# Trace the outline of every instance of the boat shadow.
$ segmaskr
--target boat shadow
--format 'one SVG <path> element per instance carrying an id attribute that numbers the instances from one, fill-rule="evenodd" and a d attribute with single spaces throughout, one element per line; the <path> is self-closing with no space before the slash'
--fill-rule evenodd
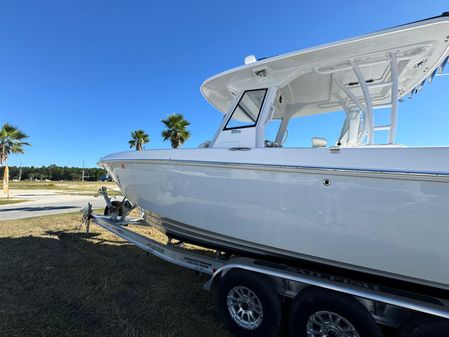
<path id="1" fill-rule="evenodd" d="M 44 236 L 0 237 L 0 283 L 2 287 L 0 298 L 2 310 L 0 317 L 0 330 L 7 335 L 40 336 L 182 336 L 231 336 L 222 326 L 216 312 L 214 294 L 203 290 L 202 285 L 207 279 L 191 271 L 166 262 L 122 241 L 102 237 L 98 232 L 86 233 L 68 231 L 46 231 Z"/>
<path id="2" fill-rule="evenodd" d="M 230 333 L 225 330 L 217 313 L 214 293 L 202 290 L 202 286 L 208 277 L 169 263 L 119 239 L 105 238 L 103 234 L 96 232 L 87 233 L 62 230 L 47 230 L 43 236 L 0 237 L 0 301 L 2 309 L 0 316 L 0 330 L 7 335 L 40 336 L 139 336 L 232 337 Z M 288 319 L 287 310 L 290 303 L 285 303 L 283 322 L 278 337 L 288 337 Z"/>

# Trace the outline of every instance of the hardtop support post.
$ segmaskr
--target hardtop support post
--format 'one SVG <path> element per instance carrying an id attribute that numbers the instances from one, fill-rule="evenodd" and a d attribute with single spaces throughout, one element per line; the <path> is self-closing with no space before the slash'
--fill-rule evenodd
<path id="1" fill-rule="evenodd" d="M 391 85 L 391 100 L 392 106 L 391 104 L 390 120 L 389 137 L 388 144 L 394 144 L 396 135 L 397 124 L 398 104 L 398 66 L 397 57 L 395 53 L 391 53 L 390 65 L 391 79 L 392 84 Z"/>
<path id="2" fill-rule="evenodd" d="M 359 130 L 359 134 L 360 134 L 357 141 L 361 142 L 365 136 L 368 130 L 369 126 L 367 126 L 367 122 L 366 120 L 368 117 L 367 109 L 354 94 L 353 92 L 342 83 L 340 79 L 336 78 L 334 78 L 334 80 L 337 85 L 358 108 L 361 112 L 362 110 L 364 114 L 364 125 L 362 130 Z M 348 109 L 347 105 L 344 109 Z"/>
<path id="3" fill-rule="evenodd" d="M 340 79 L 336 78 L 334 78 L 334 80 L 338 86 L 353 102 L 356 106 L 366 114 L 367 113 L 367 109 L 366 108 L 360 101 L 351 91 L 351 90 L 346 87 L 341 81 Z"/>
<path id="4" fill-rule="evenodd" d="M 265 127 L 266 123 L 270 121 L 274 113 L 275 106 L 274 103 L 278 91 L 278 87 L 268 87 L 267 91 L 259 116 L 256 127 L 256 131 L 255 148 L 261 148 L 265 147 L 264 138 L 265 140 Z"/>
<path id="5" fill-rule="evenodd" d="M 366 115 L 368 130 L 368 145 L 372 145 L 374 142 L 374 118 L 372 104 L 371 99 L 369 94 L 369 90 L 364 77 L 357 63 L 351 60 L 351 64 L 360 84 L 365 100 L 366 111 Z"/>
<path id="6" fill-rule="evenodd" d="M 282 144 L 283 140 L 285 139 L 285 135 L 287 128 L 288 125 L 291 118 L 292 114 L 286 114 L 282 119 L 282 121 L 275 139 L 275 143 Z"/>

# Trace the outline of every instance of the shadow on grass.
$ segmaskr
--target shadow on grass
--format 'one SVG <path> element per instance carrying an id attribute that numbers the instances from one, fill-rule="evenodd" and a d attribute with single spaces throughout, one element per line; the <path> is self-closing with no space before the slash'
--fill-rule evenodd
<path id="1" fill-rule="evenodd" d="M 202 285 L 208 278 L 196 276 L 192 271 L 178 267 L 146 253 L 140 249 L 122 242 L 103 239 L 99 233 L 86 233 L 65 231 L 47 231 L 45 237 L 0 238 L 0 336 L 73 337 L 87 336 L 92 337 L 149 337 L 202 337 L 231 337 L 217 317 L 214 294 L 202 290 Z M 287 316 L 285 311 L 280 337 L 288 336 L 287 327 Z"/>
<path id="2" fill-rule="evenodd" d="M 75 206 L 40 206 L 32 207 L 34 206 L 29 206 L 27 207 L 17 207 L 5 209 L 2 209 L 2 212 L 17 211 L 33 212 L 38 211 L 54 210 L 67 209 L 76 209 L 81 207 Z"/>
<path id="3" fill-rule="evenodd" d="M 202 291 L 202 285 L 206 280 L 185 269 L 169 264 L 130 245 L 100 239 L 96 233 L 89 234 L 60 231 L 47 231 L 47 237 L 0 238 L 0 336 L 164 336 L 230 336 L 216 316 L 214 293 Z"/>

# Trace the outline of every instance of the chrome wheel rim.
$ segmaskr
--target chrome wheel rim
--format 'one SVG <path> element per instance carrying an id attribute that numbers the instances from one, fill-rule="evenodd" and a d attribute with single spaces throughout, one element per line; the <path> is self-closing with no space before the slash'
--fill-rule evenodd
<path id="1" fill-rule="evenodd" d="M 262 303 L 254 292 L 248 288 L 243 286 L 236 286 L 230 290 L 227 296 L 227 307 L 231 317 L 237 325 L 245 329 L 252 330 L 256 329 L 261 325 L 263 318 L 263 310 Z"/>
<path id="2" fill-rule="evenodd" d="M 313 314 L 309 319 L 307 323 L 307 337 L 360 337 L 357 331 L 353 325 L 346 319 L 340 315 L 336 313 L 327 311 L 320 311 Z"/>

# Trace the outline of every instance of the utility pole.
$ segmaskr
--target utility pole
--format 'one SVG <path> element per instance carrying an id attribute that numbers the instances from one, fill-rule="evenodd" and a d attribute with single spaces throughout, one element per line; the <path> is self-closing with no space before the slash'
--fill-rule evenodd
<path id="1" fill-rule="evenodd" d="M 19 172 L 18 181 L 21 181 L 22 173 L 22 162 L 20 163 Z"/>
<path id="2" fill-rule="evenodd" d="M 82 180 L 84 183 L 84 174 L 85 176 L 84 167 L 84 161 L 83 161 L 82 176 Z"/>

